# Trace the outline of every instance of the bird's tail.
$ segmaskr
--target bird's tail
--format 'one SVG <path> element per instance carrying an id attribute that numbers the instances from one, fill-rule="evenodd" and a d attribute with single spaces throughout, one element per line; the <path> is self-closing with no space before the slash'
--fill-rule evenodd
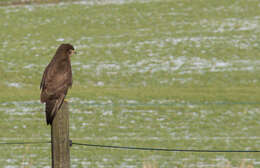
<path id="1" fill-rule="evenodd" d="M 50 124 L 51 126 L 55 116 L 63 103 L 65 96 L 62 96 L 58 99 L 47 100 L 46 103 L 45 109 L 46 115 L 46 120 L 48 126 Z"/>

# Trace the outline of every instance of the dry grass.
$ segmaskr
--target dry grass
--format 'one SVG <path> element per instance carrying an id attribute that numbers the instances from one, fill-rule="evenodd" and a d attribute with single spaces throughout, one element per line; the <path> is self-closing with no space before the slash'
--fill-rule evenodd
<path id="1" fill-rule="evenodd" d="M 242 160 L 239 166 L 233 165 L 229 162 L 226 164 L 225 168 L 232 168 L 236 167 L 243 168 L 254 168 L 253 164 L 249 162 L 244 159 L 245 160 Z"/>
<path id="2" fill-rule="evenodd" d="M 157 164 L 153 161 L 147 161 L 143 162 L 143 168 L 158 168 Z"/>
<path id="3" fill-rule="evenodd" d="M 24 151 L 22 163 L 21 167 L 24 168 L 28 168 L 32 167 L 33 160 L 29 157 L 31 156 L 27 156 L 30 154 L 30 146 L 26 145 L 25 147 L 25 151 Z"/>
<path id="4" fill-rule="evenodd" d="M 239 168 L 254 168 L 253 164 L 252 163 L 248 163 L 246 160 L 242 160 L 241 164 L 240 164 Z"/>

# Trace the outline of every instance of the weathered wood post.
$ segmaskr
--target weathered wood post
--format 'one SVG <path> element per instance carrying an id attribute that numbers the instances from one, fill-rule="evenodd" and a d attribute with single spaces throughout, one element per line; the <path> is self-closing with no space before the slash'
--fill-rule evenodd
<path id="1" fill-rule="evenodd" d="M 52 168 L 70 168 L 70 160 L 69 131 L 69 117 L 68 102 L 64 101 L 62 106 L 55 116 L 51 126 L 51 132 L 52 152 Z"/>

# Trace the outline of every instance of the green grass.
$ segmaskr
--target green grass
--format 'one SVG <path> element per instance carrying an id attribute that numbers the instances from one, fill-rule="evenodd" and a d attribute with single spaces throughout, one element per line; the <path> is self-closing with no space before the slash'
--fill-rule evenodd
<path id="1" fill-rule="evenodd" d="M 61 43 L 68 42 L 74 45 L 79 53 L 72 58 L 73 78 L 73 86 L 67 96 L 70 102 L 70 137 L 75 142 L 114 145 L 146 147 L 190 149 L 259 150 L 259 138 L 260 86 L 260 70 L 259 51 L 260 40 L 259 24 L 260 8 L 258 0 L 246 1 L 241 0 L 235 1 L 218 0 L 200 1 L 163 1 L 135 2 L 118 4 L 93 0 L 93 6 L 76 3 L 51 4 L 51 5 L 38 4 L 23 6 L 5 6 L 0 8 L 0 42 L 1 46 L 0 51 L 0 141 L 33 141 L 50 140 L 50 128 L 45 125 L 44 106 L 39 103 L 39 88 L 42 72 Z M 145 162 L 154 163 L 160 167 L 209 167 L 225 167 L 229 161 L 231 165 L 238 165 L 244 160 L 258 168 L 259 163 L 259 154 L 215 153 L 206 154 L 200 153 L 177 153 L 111 150 L 72 146 L 71 151 L 72 167 L 142 167 Z M 50 145 L 0 146 L 0 164 L 4 166 L 23 167 L 42 167 L 50 165 Z"/>
<path id="2" fill-rule="evenodd" d="M 16 5 L 37 4 L 51 3 L 66 2 L 71 2 L 76 0 L 1 0 L 0 3 L 1 6 Z"/>

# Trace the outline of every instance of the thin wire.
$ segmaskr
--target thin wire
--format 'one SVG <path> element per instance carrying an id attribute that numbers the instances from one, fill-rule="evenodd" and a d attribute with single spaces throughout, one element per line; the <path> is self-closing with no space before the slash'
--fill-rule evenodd
<path id="1" fill-rule="evenodd" d="M 118 149 L 133 150 L 151 151 L 155 151 L 174 152 L 188 152 L 207 153 L 260 153 L 260 150 L 196 150 L 190 149 L 192 150 L 186 149 L 175 149 L 161 148 L 157 148 L 139 147 L 119 146 L 107 145 L 88 144 L 84 143 L 76 143 L 72 142 L 72 144 L 76 145 L 93 147 L 106 148 Z M 52 142 L 50 141 L 46 141 L 42 142 L 0 142 L 0 145 L 14 145 L 31 144 L 48 144 Z"/>
<path id="2" fill-rule="evenodd" d="M 208 153 L 259 153 L 260 151 L 260 150 L 196 150 L 180 149 L 176 149 L 158 148 L 154 148 L 136 147 L 121 146 L 103 145 L 90 144 L 78 143 L 74 143 L 74 142 L 71 144 L 77 145 L 93 147 L 106 148 L 121 149 L 130 150 L 134 150 L 151 151 L 157 151 L 174 152 L 194 152 L 203 153 L 201 152 Z"/>

